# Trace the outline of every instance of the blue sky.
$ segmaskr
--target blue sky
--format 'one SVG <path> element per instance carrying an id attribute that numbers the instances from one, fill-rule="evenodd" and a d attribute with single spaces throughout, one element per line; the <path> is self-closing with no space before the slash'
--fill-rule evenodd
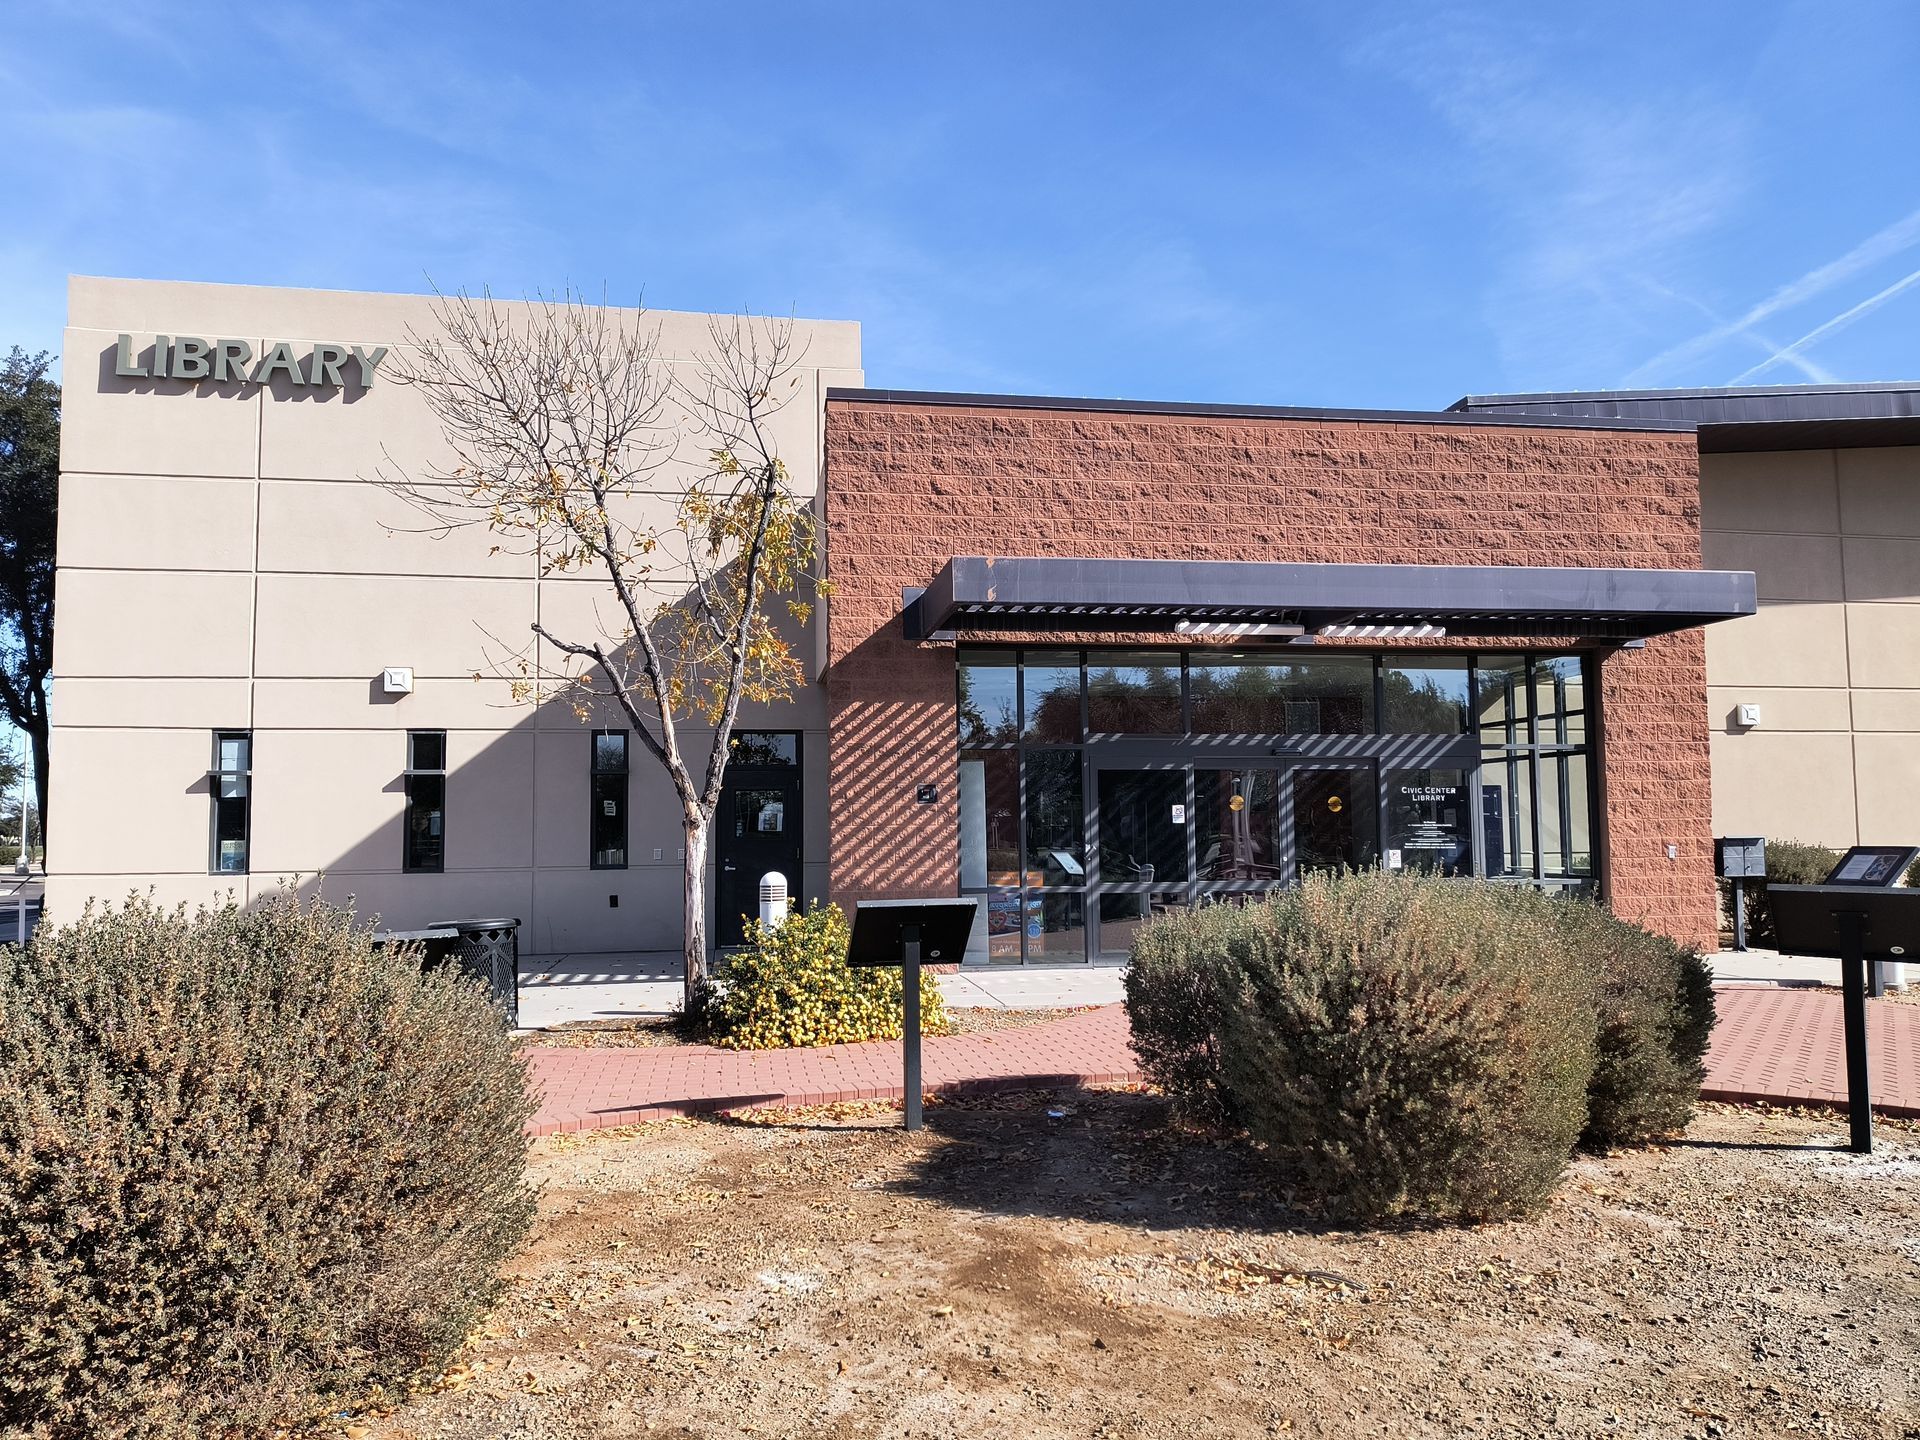
<path id="1" fill-rule="evenodd" d="M 570 283 L 669 308 L 792 312 L 861 320 L 871 385 L 1323 405 L 1438 407 L 1470 391 L 1920 378 L 1920 4 L 1890 3 L 1517 5 L 825 4 L 138 4 L 11 6 L 0 39 L 0 343 L 57 349 L 67 272 L 385 290 L 488 285 L 505 295 Z"/>

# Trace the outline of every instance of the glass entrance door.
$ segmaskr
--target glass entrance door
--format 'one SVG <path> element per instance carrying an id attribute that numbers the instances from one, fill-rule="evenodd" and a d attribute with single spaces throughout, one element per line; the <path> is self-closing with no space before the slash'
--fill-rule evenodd
<path id="1" fill-rule="evenodd" d="M 1353 764 L 1298 764 L 1290 770 L 1289 782 L 1292 864 L 1290 878 L 1295 879 L 1311 871 L 1371 867 L 1379 862 L 1377 786 L 1372 762 Z"/>
<path id="2" fill-rule="evenodd" d="M 1369 867 L 1380 863 L 1378 791 L 1374 761 L 1278 760 L 1228 768 L 1203 765 L 1095 769 L 1092 829 L 1097 866 L 1092 877 L 1097 936 L 1094 953 L 1102 958 L 1125 958 L 1140 925 L 1156 914 L 1195 903 L 1257 896 L 1315 870 Z"/>
<path id="3" fill-rule="evenodd" d="M 1154 914 L 1190 903 L 1192 868 L 1192 830 L 1188 792 L 1189 772 L 1185 767 L 1106 769 L 1096 771 L 1094 826 L 1098 866 L 1096 907 L 1099 955 L 1123 956 L 1130 952 L 1134 931 Z"/>

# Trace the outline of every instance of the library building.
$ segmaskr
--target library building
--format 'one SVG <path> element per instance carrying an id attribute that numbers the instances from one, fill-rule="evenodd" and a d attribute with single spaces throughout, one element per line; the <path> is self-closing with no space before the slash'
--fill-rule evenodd
<path id="1" fill-rule="evenodd" d="M 970 964 L 1119 963 L 1141 921 L 1169 909 L 1262 892 L 1317 868 L 1385 866 L 1590 893 L 1657 930 L 1711 945 L 1718 925 L 1712 839 L 1729 831 L 1841 845 L 1897 839 L 1920 796 L 1920 392 L 1898 385 L 1472 397 L 1433 411 L 1377 411 L 910 392 L 868 388 L 855 322 L 797 321 L 805 367 L 775 436 L 795 486 L 817 508 L 827 593 L 802 638 L 808 682 L 791 701 L 744 711 L 733 737 L 708 886 L 714 944 L 734 945 L 769 870 L 804 900 L 980 896 Z M 460 913 L 518 916 L 525 955 L 679 950 L 682 836 L 671 787 L 620 717 L 514 701 L 493 640 L 592 620 L 604 589 L 590 574 L 553 575 L 477 535 L 426 530 L 376 477 L 445 454 L 446 437 L 392 363 L 434 323 L 431 298 L 75 277 L 66 336 L 48 904 L 57 919 L 93 897 L 252 898 L 289 879 L 402 928 Z M 707 317 L 654 311 L 663 364 L 695 365 Z"/>

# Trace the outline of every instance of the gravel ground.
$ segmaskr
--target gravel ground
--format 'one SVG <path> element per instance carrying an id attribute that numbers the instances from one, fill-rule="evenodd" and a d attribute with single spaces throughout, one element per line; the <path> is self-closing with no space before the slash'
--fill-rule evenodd
<path id="1" fill-rule="evenodd" d="M 545 1189 L 537 1235 L 498 1313 L 442 1384 L 390 1415 L 360 1419 L 350 1433 L 389 1440 L 646 1435 L 891 1437 L 1460 1436 L 1920 1436 L 1920 1126 L 1883 1122 L 1872 1158 L 1837 1151 L 1842 1123 L 1834 1115 L 1707 1106 L 1683 1141 L 1654 1150 L 1578 1160 L 1553 1205 L 1538 1221 L 1482 1227 L 1328 1228 L 1277 1198 L 1256 1154 L 1170 1130 L 1158 1100 L 1122 1091 L 1005 1095 L 930 1107 L 927 1131 L 908 1137 L 880 1105 L 664 1124 L 539 1142 L 533 1168 Z"/>

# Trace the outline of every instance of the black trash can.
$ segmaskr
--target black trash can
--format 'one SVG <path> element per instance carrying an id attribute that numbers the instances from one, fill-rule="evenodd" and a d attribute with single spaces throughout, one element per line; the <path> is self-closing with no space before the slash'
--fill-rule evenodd
<path id="1" fill-rule="evenodd" d="M 434 928 L 452 930 L 458 935 L 446 953 L 446 958 L 487 985 L 497 1002 L 501 1004 L 511 1027 L 518 1028 L 518 928 L 521 922 L 516 918 L 467 918 L 435 922 Z"/>

